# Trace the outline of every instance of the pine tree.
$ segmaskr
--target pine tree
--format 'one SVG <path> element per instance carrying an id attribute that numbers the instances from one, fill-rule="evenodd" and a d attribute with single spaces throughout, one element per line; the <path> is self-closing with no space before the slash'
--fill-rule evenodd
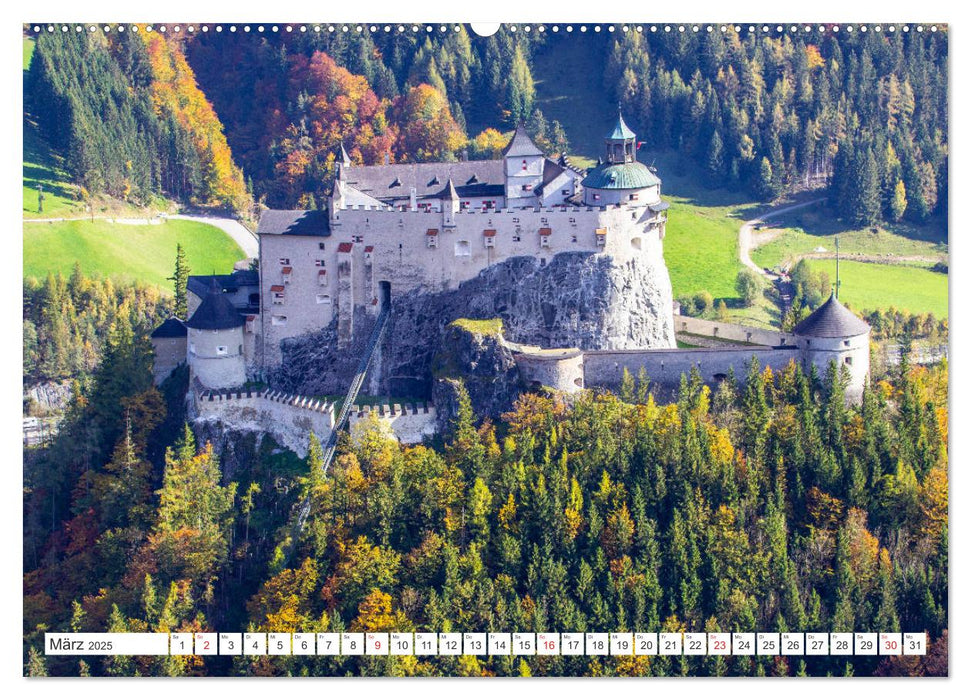
<path id="1" fill-rule="evenodd" d="M 178 319 L 187 320 L 188 310 L 187 289 L 187 285 L 190 269 L 188 266 L 184 249 L 180 243 L 177 243 L 176 259 L 173 276 L 169 278 L 173 282 L 175 297 L 175 303 L 174 314 Z"/>

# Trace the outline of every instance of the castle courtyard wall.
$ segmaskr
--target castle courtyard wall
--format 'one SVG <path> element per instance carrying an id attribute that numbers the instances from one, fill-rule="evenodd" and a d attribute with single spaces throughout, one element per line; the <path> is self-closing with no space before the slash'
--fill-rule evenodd
<path id="1" fill-rule="evenodd" d="M 363 422 L 375 417 L 387 428 L 401 444 L 419 444 L 436 433 L 436 412 L 434 406 L 425 403 L 417 405 L 408 405 L 354 406 L 348 415 L 348 430 L 353 434 L 355 427 Z"/>

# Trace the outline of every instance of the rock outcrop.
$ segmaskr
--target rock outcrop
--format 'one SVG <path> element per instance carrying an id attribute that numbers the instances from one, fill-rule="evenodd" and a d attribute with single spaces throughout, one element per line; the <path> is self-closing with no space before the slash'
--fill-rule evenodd
<path id="1" fill-rule="evenodd" d="M 392 297 L 393 310 L 387 332 L 365 392 L 388 395 L 429 398 L 433 387 L 432 360 L 446 341 L 446 326 L 458 318 L 501 319 L 505 336 L 509 341 L 545 347 L 576 347 L 582 349 L 675 348 L 670 280 L 662 259 L 636 258 L 619 264 L 609 257 L 585 252 L 556 254 L 545 266 L 534 257 L 516 257 L 492 266 L 454 290 L 432 293 L 410 292 Z M 336 352 L 336 324 L 315 333 L 283 342 L 281 366 L 270 376 L 273 385 L 283 390 L 312 395 L 344 393 L 374 320 L 360 312 L 355 317 L 355 339 L 350 351 Z"/>

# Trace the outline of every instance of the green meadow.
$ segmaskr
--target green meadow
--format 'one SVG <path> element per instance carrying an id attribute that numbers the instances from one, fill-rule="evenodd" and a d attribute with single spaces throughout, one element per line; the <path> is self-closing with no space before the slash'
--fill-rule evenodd
<path id="1" fill-rule="evenodd" d="M 185 248 L 190 271 L 194 274 L 224 273 L 232 269 L 233 264 L 244 257 L 243 251 L 222 230 L 207 224 L 183 220 L 172 220 L 159 224 L 131 225 L 103 221 L 76 220 L 53 222 L 24 222 L 24 276 L 42 278 L 52 271 L 70 274 L 76 260 L 86 275 L 98 275 L 120 281 L 137 281 L 170 290 L 172 284 L 168 280 L 174 267 L 177 242 Z"/>

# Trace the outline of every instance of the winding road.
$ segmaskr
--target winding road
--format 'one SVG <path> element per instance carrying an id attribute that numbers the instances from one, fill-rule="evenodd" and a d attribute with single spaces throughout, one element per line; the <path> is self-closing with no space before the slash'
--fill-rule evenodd
<path id="1" fill-rule="evenodd" d="M 220 229 L 233 239 L 240 246 L 246 258 L 254 258 L 258 256 L 259 248 L 257 236 L 236 219 L 223 217 L 175 214 L 177 215 L 164 215 L 153 218 L 135 218 L 95 216 L 94 219 L 110 221 L 114 223 L 132 225 L 144 225 L 159 224 L 166 219 L 180 219 L 194 221 L 214 226 Z M 23 223 L 46 223 L 77 220 L 89 220 L 93 217 L 84 216 L 78 217 L 40 218 L 23 219 Z"/>
<path id="2" fill-rule="evenodd" d="M 770 210 L 759 217 L 744 222 L 739 231 L 739 259 L 745 266 L 773 282 L 777 276 L 768 272 L 754 263 L 750 256 L 753 247 L 752 233 L 756 225 L 778 216 L 825 201 L 824 197 L 811 200 Z"/>

